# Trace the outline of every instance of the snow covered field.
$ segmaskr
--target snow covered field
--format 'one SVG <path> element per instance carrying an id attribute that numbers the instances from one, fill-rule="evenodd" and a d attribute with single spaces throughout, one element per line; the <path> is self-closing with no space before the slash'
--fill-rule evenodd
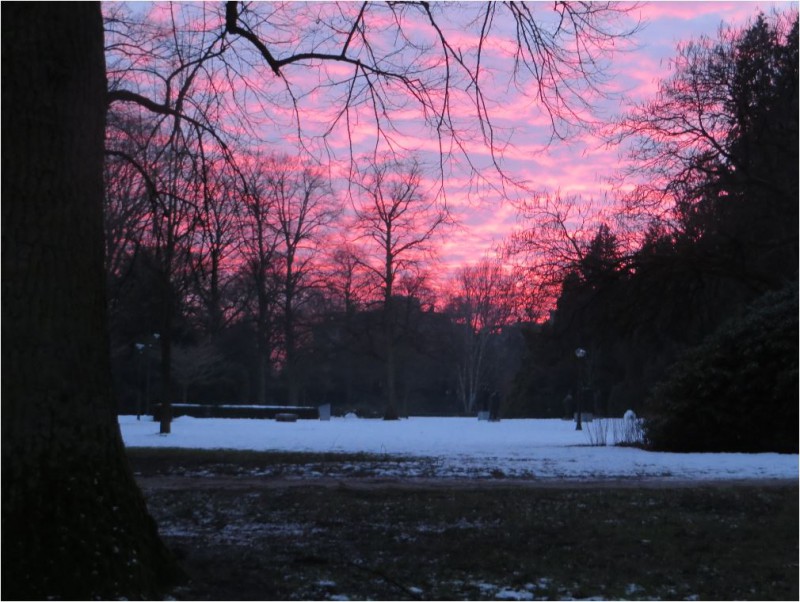
<path id="1" fill-rule="evenodd" d="M 171 435 L 158 435 L 158 424 L 148 417 L 123 416 L 118 420 L 127 447 L 160 447 L 317 452 L 342 452 L 396 455 L 428 459 L 436 477 L 486 477 L 490 476 L 581 479 L 654 478 L 673 480 L 700 479 L 798 479 L 798 454 L 699 454 L 654 453 L 627 447 L 589 446 L 593 431 L 590 422 L 577 432 L 573 422 L 558 420 L 505 420 L 498 422 L 479 421 L 474 418 L 413 418 L 398 421 L 334 418 L 329 421 L 306 420 L 286 424 L 272 420 L 176 418 L 173 422 Z"/>

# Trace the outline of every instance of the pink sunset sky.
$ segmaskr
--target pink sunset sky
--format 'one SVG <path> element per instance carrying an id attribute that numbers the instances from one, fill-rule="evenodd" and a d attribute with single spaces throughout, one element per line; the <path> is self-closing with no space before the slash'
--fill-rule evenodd
<path id="1" fill-rule="evenodd" d="M 525 182 L 534 190 L 557 191 L 566 196 L 577 195 L 585 203 L 602 211 L 604 203 L 613 202 L 616 193 L 610 180 L 625 159 L 623 149 L 607 146 L 599 135 L 585 130 L 546 145 L 550 138 L 549 123 L 544 122 L 528 98 L 512 94 L 496 114 L 500 116 L 496 123 L 514 128 L 513 147 L 505 153 L 503 166 L 513 177 Z M 762 11 L 766 13 L 787 8 L 791 3 L 721 2 L 654 2 L 641 4 L 638 11 L 643 27 L 631 40 L 634 47 L 613 57 L 606 89 L 615 96 L 600 104 L 599 118 L 614 117 L 632 104 L 648 99 L 657 91 L 658 83 L 670 74 L 670 60 L 675 57 L 677 44 L 705 35 L 714 37 L 722 24 L 742 25 Z M 460 227 L 448 233 L 441 245 L 441 260 L 450 267 L 473 263 L 492 251 L 519 223 L 514 205 L 495 191 L 485 191 L 481 202 L 467 199 L 468 182 L 454 178 L 446 181 L 449 202 L 459 220 Z M 505 189 L 511 198 L 524 198 L 525 191 Z"/>
<path id="2" fill-rule="evenodd" d="M 501 62 L 503 37 L 485 51 L 488 77 L 483 84 L 488 90 L 490 116 L 503 147 L 499 155 L 504 173 L 522 186 L 503 184 L 491 164 L 491 157 L 480 141 L 467 139 L 470 160 L 478 175 L 466 168 L 464 156 L 458 153 L 440 169 L 439 142 L 420 121 L 418 107 L 398 101 L 391 118 L 397 130 L 393 138 L 431 168 L 428 193 L 443 196 L 457 224 L 443 233 L 438 243 L 441 273 L 448 273 L 458 266 L 473 264 L 489 254 L 519 225 L 514 202 L 528 198 L 537 190 L 579 197 L 581 203 L 599 211 L 619 194 L 610 181 L 625 161 L 623 149 L 606 146 L 600 135 L 589 129 L 565 129 L 563 139 L 553 139 L 551 123 L 536 102 L 508 81 L 509 61 Z M 611 96 L 596 101 L 594 119 L 606 122 L 634 103 L 649 99 L 657 90 L 658 82 L 668 76 L 677 45 L 704 35 L 714 38 L 721 24 L 741 26 L 761 11 L 767 14 L 792 8 L 796 2 L 647 2 L 637 5 L 629 16 L 628 27 L 640 21 L 642 26 L 629 40 L 620 42 L 620 51 L 607 57 L 604 91 Z M 335 62 L 318 70 L 290 65 L 283 69 L 284 77 L 305 94 L 297 98 L 306 149 L 326 159 L 333 158 L 331 170 L 344 190 L 351 157 L 375 148 L 375 124 L 365 117 L 361 122 L 340 123 L 328 133 L 323 145 L 316 136 L 328 131 L 336 114 L 326 83 L 345 76 L 348 67 Z M 280 90 L 269 99 L 240 92 L 240 100 L 262 125 L 254 128 L 265 147 L 291 152 L 287 145 L 294 116 Z M 467 95 L 455 99 L 452 112 L 456 123 L 468 123 L 475 115 Z M 443 28 L 453 45 L 470 44 L 469 33 L 444 19 Z M 286 47 L 291 51 L 305 50 L 300 42 L 289 37 L 302 26 L 295 23 L 278 24 L 277 31 L 286 31 Z M 265 4 L 253 10 L 271 11 L 272 26 L 283 17 L 277 4 Z M 497 30 L 501 33 L 513 25 L 507 13 L 498 12 Z M 529 3 L 545 20 L 552 11 L 552 3 Z M 221 17 L 221 9 L 205 7 L 205 25 Z M 167 4 L 157 4 L 152 18 L 170 18 Z M 263 63 L 253 79 L 273 77 Z M 344 3 L 343 12 L 359 10 L 360 3 Z M 420 29 L 420 38 L 431 34 Z M 244 39 L 234 43 L 247 46 Z M 353 118 L 365 114 L 354 111 Z"/>

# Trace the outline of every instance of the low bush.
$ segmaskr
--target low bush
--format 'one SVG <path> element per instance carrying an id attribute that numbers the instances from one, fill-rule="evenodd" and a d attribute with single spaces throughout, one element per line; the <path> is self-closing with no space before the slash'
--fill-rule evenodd
<path id="1" fill-rule="evenodd" d="M 767 294 L 749 308 L 742 317 L 726 324 L 702 344 L 686 353 L 669 371 L 665 380 L 655 387 L 647 404 L 647 414 L 644 426 L 646 445 L 653 450 L 684 452 L 695 451 L 720 452 L 775 452 L 798 453 L 798 290 L 795 283 L 778 292 Z"/>
<path id="2" fill-rule="evenodd" d="M 608 445 L 608 436 L 611 425 L 611 419 L 597 418 L 591 421 L 585 422 L 583 426 L 590 446 L 604 446 Z"/>
<path id="3" fill-rule="evenodd" d="M 589 446 L 606 446 L 608 445 L 632 447 L 641 447 L 643 439 L 642 426 L 642 421 L 635 417 L 630 419 L 608 418 L 597 418 L 584 424 L 584 426 Z"/>

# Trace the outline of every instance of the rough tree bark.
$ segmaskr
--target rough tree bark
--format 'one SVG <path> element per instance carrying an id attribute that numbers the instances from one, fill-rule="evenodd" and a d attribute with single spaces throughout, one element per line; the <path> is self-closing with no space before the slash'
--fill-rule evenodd
<path id="1" fill-rule="evenodd" d="M 98 3 L 11 3 L 2 6 L 2 322 L 2 597 L 8 599 L 151 597 L 177 572 L 162 544 L 128 466 L 117 422 L 111 384 L 103 261 L 103 157 L 106 93 L 102 19 Z"/>

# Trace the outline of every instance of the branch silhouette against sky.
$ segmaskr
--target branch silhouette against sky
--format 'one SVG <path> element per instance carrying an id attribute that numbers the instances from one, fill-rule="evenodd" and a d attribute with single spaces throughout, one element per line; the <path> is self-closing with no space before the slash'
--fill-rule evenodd
<path id="1" fill-rule="evenodd" d="M 417 157 L 426 174 L 420 185 L 425 193 L 439 198 L 459 226 L 439 245 L 438 253 L 448 270 L 474 263 L 497 247 L 517 224 L 517 205 L 544 191 L 576 199 L 603 214 L 621 193 L 612 180 L 623 162 L 619 148 L 606 146 L 598 128 L 633 103 L 654 94 L 659 80 L 667 76 L 678 43 L 702 34 L 713 35 L 723 22 L 737 26 L 763 11 L 786 8 L 788 3 L 703 2 L 617 3 L 470 3 L 455 8 L 451 3 L 228 3 L 143 5 L 110 2 L 105 9 L 110 102 L 113 110 L 152 112 L 172 120 L 178 113 L 199 131 L 213 133 L 223 155 L 238 145 L 257 146 L 267 152 L 304 153 L 328 168 L 340 191 L 359 169 L 359 157 L 394 153 L 398 158 Z"/>

